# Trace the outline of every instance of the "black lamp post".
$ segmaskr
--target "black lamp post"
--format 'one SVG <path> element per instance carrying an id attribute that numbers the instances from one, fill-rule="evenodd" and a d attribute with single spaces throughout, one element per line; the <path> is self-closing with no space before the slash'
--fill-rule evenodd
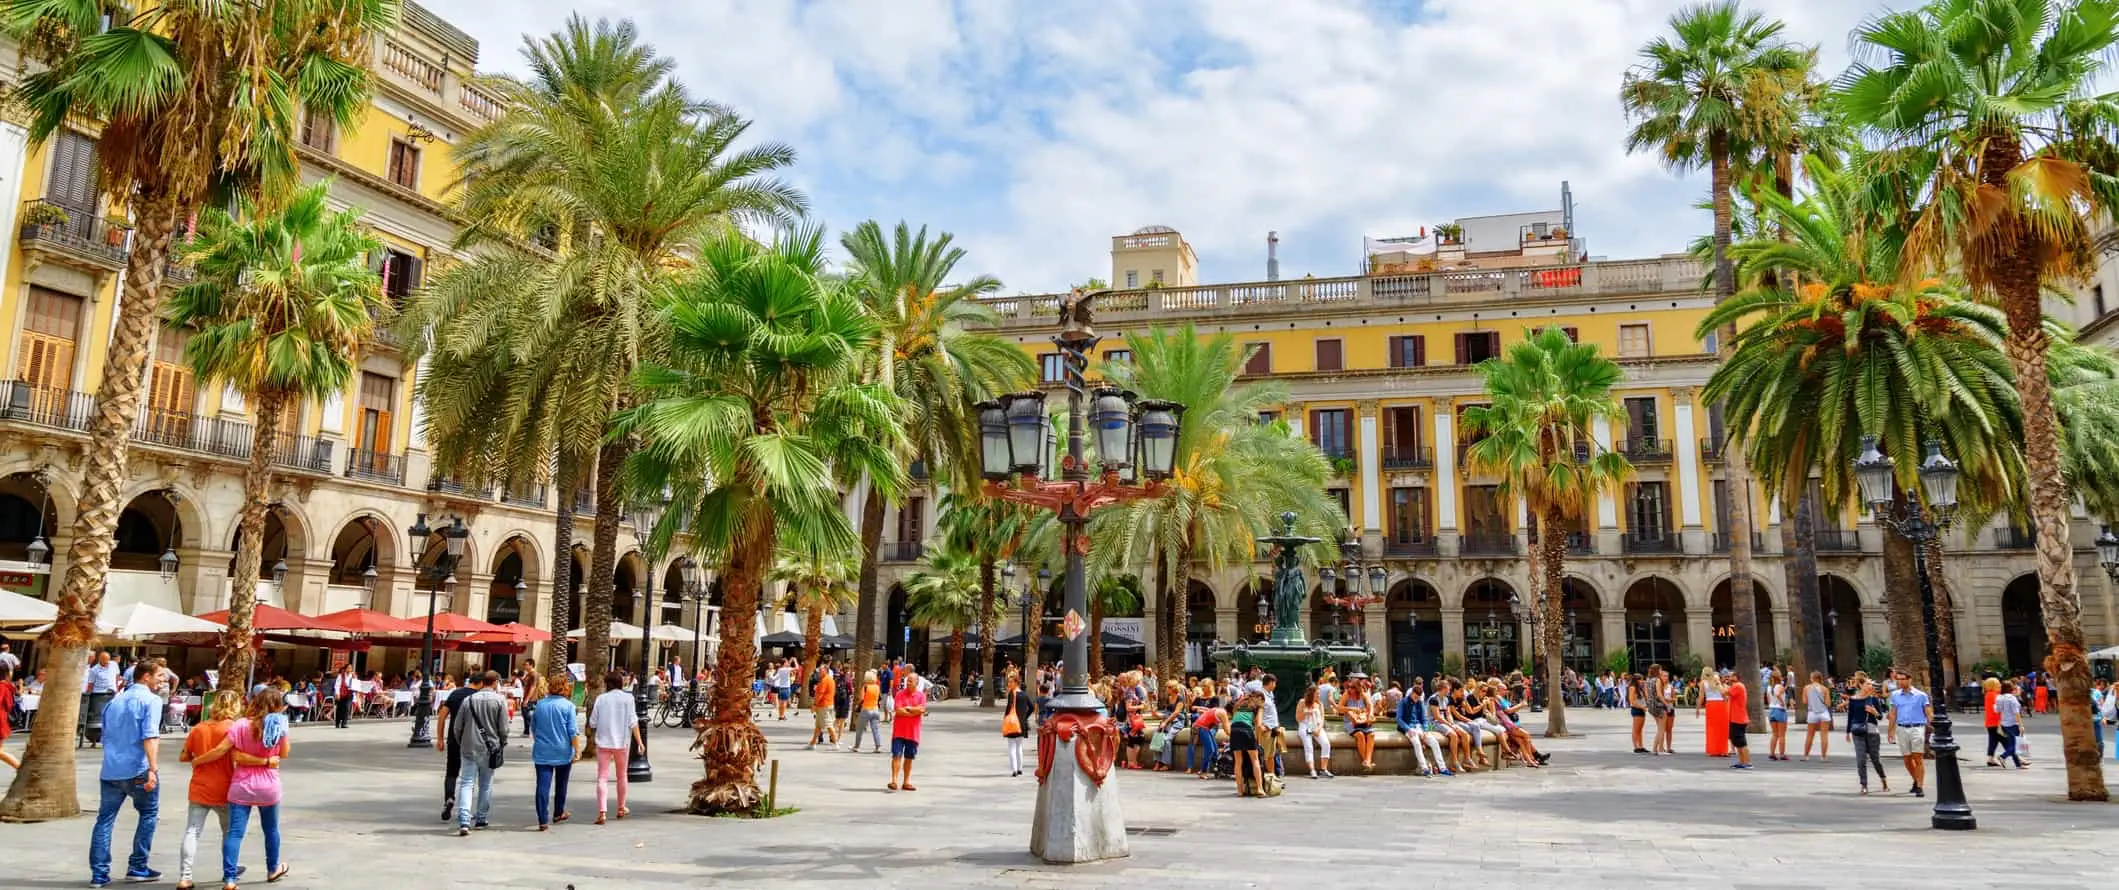
<path id="1" fill-rule="evenodd" d="M 2104 525 L 2095 543 L 2099 558 L 2099 563 L 2112 581 L 2119 582 L 2119 535 L 2115 535 L 2109 525 Z"/>
<path id="2" fill-rule="evenodd" d="M 1544 592 L 1538 593 L 1536 606 L 1527 606 L 1517 593 L 1511 592 L 1509 602 L 1511 611 L 1519 621 L 1527 621 L 1529 637 L 1528 643 L 1532 667 L 1528 680 L 1534 689 L 1543 673 L 1538 667 L 1542 638 L 1540 634 L 1540 615 L 1544 611 L 1545 597 Z M 1540 696 L 1534 693 L 1530 697 L 1531 712 L 1539 712 L 1543 710 Z"/>
<path id="3" fill-rule="evenodd" d="M 1364 565 L 1361 559 L 1360 544 L 1350 528 L 1342 533 L 1339 544 L 1342 561 L 1337 570 L 1328 565 L 1319 570 L 1320 583 L 1327 592 L 1326 604 L 1346 611 L 1355 631 L 1352 637 L 1357 643 L 1366 644 L 1365 621 L 1360 617 L 1367 606 L 1383 595 L 1388 575 L 1382 564 Z M 1332 614 L 1335 631 L 1342 617 L 1335 610 Z"/>
<path id="4" fill-rule="evenodd" d="M 639 729 L 640 743 L 636 746 L 629 747 L 627 771 L 628 782 L 652 782 L 653 775 L 646 748 L 646 740 L 651 723 L 650 710 L 652 632 L 659 609 L 655 603 L 653 590 L 654 572 L 651 568 L 645 572 L 639 601 L 642 605 L 641 614 L 641 650 L 639 658 L 639 668 L 634 685 L 637 724 Z"/>
<path id="5" fill-rule="evenodd" d="M 1937 796 L 1930 825 L 1939 830 L 1972 830 L 1977 825 L 1964 793 L 1947 704 L 1949 691 L 1940 687 L 1943 682 L 1933 588 L 1925 564 L 1925 546 L 1951 524 L 1957 504 L 1958 466 L 1941 452 L 1940 444 L 1932 440 L 1927 443 L 1926 456 L 1918 469 L 1921 502 L 1910 498 L 1902 505 L 1897 503 L 1893 460 L 1879 451 L 1876 437 L 1864 437 L 1862 452 L 1852 464 L 1864 502 L 1868 504 L 1876 522 L 1913 544 L 1928 667 L 1930 700 L 1934 711 L 1931 742 L 1936 766 Z"/>
<path id="6" fill-rule="evenodd" d="M 699 653 L 702 629 L 706 619 L 705 607 L 709 589 L 701 582 L 701 569 L 698 563 L 689 556 L 681 556 L 677 562 L 684 587 L 680 594 L 683 599 L 693 604 L 694 618 L 694 639 L 691 670 L 692 674 L 687 684 L 689 690 L 686 704 L 685 721 L 688 726 L 693 716 L 692 711 L 698 700 L 698 687 L 697 676 L 703 668 Z M 682 681 L 678 678 L 672 677 L 672 685 Z"/>
<path id="7" fill-rule="evenodd" d="M 431 732 L 433 643 L 436 600 L 453 589 L 454 580 L 453 570 L 464 552 L 470 532 L 459 517 L 453 517 L 451 525 L 440 530 L 442 552 L 435 554 L 434 530 L 425 523 L 426 514 L 421 513 L 407 533 L 417 562 L 426 562 L 430 554 L 434 555 L 433 564 L 425 569 L 424 574 L 430 583 L 428 592 L 429 606 L 422 642 L 420 672 L 421 684 L 413 710 L 414 720 L 408 748 L 430 747 L 434 742 Z"/>

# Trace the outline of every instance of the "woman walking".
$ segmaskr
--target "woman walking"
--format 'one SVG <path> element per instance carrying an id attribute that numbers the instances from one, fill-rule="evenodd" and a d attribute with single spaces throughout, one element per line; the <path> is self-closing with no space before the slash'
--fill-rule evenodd
<path id="1" fill-rule="evenodd" d="M 2018 769 L 2028 768 L 2018 753 L 2018 744 L 2021 734 L 2022 705 L 2016 694 L 2016 689 L 2012 683 L 2003 683 L 1995 701 L 1995 709 L 2000 721 L 1999 727 L 2002 738 L 2002 761 L 2013 761 Z M 2002 762 L 1992 762 L 1994 766 L 2004 766 Z"/>
<path id="2" fill-rule="evenodd" d="M 2001 765 L 1995 756 L 2003 745 L 2003 735 L 2000 728 L 2000 720 L 1996 705 L 1997 699 L 2002 689 L 2003 683 L 1997 678 L 1989 676 L 1982 682 L 1983 696 L 1983 722 L 1987 735 L 1986 766 L 1997 767 Z"/>
<path id="3" fill-rule="evenodd" d="M 1023 770 L 1023 757 L 1022 750 L 1025 738 L 1031 730 L 1035 704 L 1022 688 L 1020 674 L 1011 670 L 1007 679 L 1007 692 L 1004 703 L 1005 711 L 1002 724 L 1002 734 L 1007 743 L 1011 777 L 1021 777 Z"/>
<path id="4" fill-rule="evenodd" d="M 1652 753 L 1644 744 L 1643 732 L 1648 712 L 1648 694 L 1646 681 L 1642 675 L 1636 673 L 1624 678 L 1625 703 L 1630 713 L 1632 749 L 1634 754 L 1645 755 Z"/>
<path id="5" fill-rule="evenodd" d="M 186 826 L 180 848 L 177 889 L 191 890 L 199 839 L 209 815 L 216 817 L 225 842 L 229 829 L 228 791 L 233 777 L 233 763 L 224 744 L 234 720 L 243 712 L 242 699 L 236 692 L 212 693 L 201 721 L 188 731 L 179 759 L 191 765 Z"/>
<path id="6" fill-rule="evenodd" d="M 222 745 L 216 749 L 232 759 L 233 769 L 228 791 L 229 825 L 223 840 L 223 890 L 236 890 L 238 885 L 240 850 L 253 810 L 257 815 L 264 838 L 268 883 L 281 881 L 290 871 L 282 856 L 278 812 L 282 796 L 279 768 L 290 747 L 283 693 L 269 686 L 252 695 L 246 716 L 232 725 Z"/>
<path id="7" fill-rule="evenodd" d="M 1305 759 L 1309 766 L 1311 778 L 1333 778 L 1329 768 L 1331 749 L 1329 739 L 1326 732 L 1318 686 L 1314 684 L 1307 688 L 1296 709 L 1299 736 L 1303 745 Z"/>
<path id="8" fill-rule="evenodd" d="M 1770 673 L 1766 688 L 1766 693 L 1769 729 L 1769 760 L 1788 760 L 1786 753 L 1789 718 L 1788 705 L 1788 687 L 1786 678 L 1776 669 Z"/>
<path id="9" fill-rule="evenodd" d="M 536 776 L 535 805 L 538 831 L 548 831 L 553 821 L 564 822 L 571 817 L 566 808 L 566 797 L 572 764 L 579 756 L 584 739 L 570 695 L 572 682 L 563 674 L 556 674 L 549 681 L 535 680 L 532 685 L 544 691 L 526 711 L 532 741 L 532 761 Z"/>
<path id="10" fill-rule="evenodd" d="M 598 814 L 594 824 L 605 824 L 608 811 L 606 806 L 607 792 L 612 773 L 616 773 L 616 817 L 622 819 L 630 814 L 626 805 L 628 791 L 627 764 L 628 744 L 642 743 L 632 695 L 623 690 L 624 676 L 620 670 L 606 672 L 603 683 L 605 690 L 596 699 L 589 714 L 596 747 L 597 773 L 596 797 Z"/>
<path id="11" fill-rule="evenodd" d="M 863 672 L 860 692 L 859 710 L 855 717 L 851 740 L 848 749 L 850 753 L 858 753 L 861 733 L 865 726 L 870 735 L 873 753 L 881 753 L 883 749 L 880 736 L 882 720 L 881 687 L 876 670 L 871 669 Z"/>
<path id="12" fill-rule="evenodd" d="M 1868 795 L 1868 768 L 1873 764 L 1883 791 L 1890 791 L 1880 752 L 1883 736 L 1884 704 L 1876 695 L 1874 683 L 1864 677 L 1856 680 L 1853 694 L 1846 702 L 1848 739 L 1853 743 L 1861 794 Z"/>
<path id="13" fill-rule="evenodd" d="M 1646 705 L 1647 713 L 1654 726 L 1654 734 L 1651 746 L 1651 753 L 1657 755 L 1673 754 L 1674 695 L 1668 675 L 1660 665 L 1652 665 L 1649 674 Z"/>
<path id="14" fill-rule="evenodd" d="M 1720 678 L 1711 668 L 1703 668 L 1699 682 L 1703 697 L 1696 706 L 1696 716 L 1704 709 L 1705 722 L 1705 754 L 1710 757 L 1724 757 L 1728 755 L 1728 710 L 1724 687 Z"/>
<path id="15" fill-rule="evenodd" d="M 1832 728 L 1832 712 L 1830 702 L 1830 688 L 1820 672 L 1812 671 L 1802 693 L 1806 720 L 1805 753 L 1802 759 L 1808 762 L 1813 740 L 1817 742 L 1820 762 L 1828 761 L 1829 735 Z"/>

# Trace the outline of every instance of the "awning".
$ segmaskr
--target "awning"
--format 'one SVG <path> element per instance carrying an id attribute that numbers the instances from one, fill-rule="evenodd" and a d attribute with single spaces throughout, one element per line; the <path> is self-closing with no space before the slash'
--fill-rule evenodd
<path id="1" fill-rule="evenodd" d="M 322 631 L 345 632 L 338 628 L 318 623 L 316 620 L 273 605 L 259 603 L 254 606 L 252 617 L 252 630 L 257 631 Z M 219 610 L 195 616 L 201 619 L 223 625 L 229 623 L 229 610 Z"/>
<path id="2" fill-rule="evenodd" d="M 435 633 L 459 634 L 471 634 L 497 631 L 501 630 L 501 626 L 482 621 L 451 612 L 438 612 L 433 617 L 433 625 Z M 614 629 L 619 622 L 613 622 Z"/>
<path id="3" fill-rule="evenodd" d="M 6 590 L 0 590 L 0 626 L 31 625 L 50 623 L 56 621 L 57 609 L 55 604 L 43 600 Z"/>
<path id="4" fill-rule="evenodd" d="M 2108 647 L 2093 651 L 2088 654 L 2088 658 L 2095 660 L 2119 660 L 2119 645 L 2115 645 Z"/>
<path id="5" fill-rule="evenodd" d="M 650 632 L 651 639 L 669 642 L 688 642 L 694 638 L 694 631 L 680 626 L 668 624 L 657 625 Z"/>
<path id="6" fill-rule="evenodd" d="M 362 608 L 353 608 L 318 616 L 314 619 L 317 623 L 350 633 L 366 635 L 424 633 L 424 623 L 395 617 L 378 611 Z"/>
<path id="7" fill-rule="evenodd" d="M 642 635 L 641 628 L 622 621 L 614 620 L 609 623 L 609 632 L 610 642 L 615 643 L 630 640 L 639 640 Z M 585 635 L 585 628 L 577 628 L 567 632 L 566 637 L 570 639 L 583 639 Z"/>
<path id="8" fill-rule="evenodd" d="M 803 634 L 790 631 L 781 631 L 765 635 L 757 640 L 760 646 L 777 646 L 802 645 L 806 642 Z"/>

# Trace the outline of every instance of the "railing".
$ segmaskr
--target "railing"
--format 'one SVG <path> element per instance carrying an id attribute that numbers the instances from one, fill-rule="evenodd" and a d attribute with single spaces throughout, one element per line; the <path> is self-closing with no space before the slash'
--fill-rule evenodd
<path id="1" fill-rule="evenodd" d="M 1414 535 L 1411 541 L 1386 540 L 1383 549 L 1385 556 L 1412 557 L 1433 557 L 1439 555 L 1437 541 L 1432 537 L 1422 533 Z"/>
<path id="2" fill-rule="evenodd" d="M 415 52 L 393 41 L 385 40 L 382 49 L 382 67 L 436 94 L 440 93 L 444 75 L 444 68 L 418 56 Z"/>
<path id="3" fill-rule="evenodd" d="M 1429 469 L 1433 467 L 1433 458 L 1432 449 L 1418 446 L 1388 446 L 1383 449 L 1381 461 L 1384 470 L 1408 470 Z"/>
<path id="4" fill-rule="evenodd" d="M 466 85 L 458 91 L 460 106 L 473 117 L 481 121 L 489 123 L 499 118 L 503 112 L 503 107 L 498 99 L 477 88 Z"/>
<path id="5" fill-rule="evenodd" d="M 294 469 L 320 473 L 329 473 L 332 468 L 334 445 L 332 441 L 312 436 L 282 432 L 276 436 L 273 460 L 277 465 Z"/>
<path id="6" fill-rule="evenodd" d="M 1460 554 L 1470 556 L 1485 556 L 1514 555 L 1518 553 L 1518 545 L 1516 537 L 1512 534 L 1467 534 L 1460 541 Z"/>
<path id="7" fill-rule="evenodd" d="M 1622 549 L 1626 554 L 1672 554 L 1680 552 L 1679 538 L 1667 531 L 1652 531 L 1640 533 L 1629 532 L 1622 537 Z"/>
<path id="8" fill-rule="evenodd" d="M 1721 463 L 1724 459 L 1724 450 L 1727 445 L 1726 437 L 1718 435 L 1703 437 L 1700 441 L 1700 450 L 1703 460 L 1712 463 Z"/>
<path id="9" fill-rule="evenodd" d="M 345 475 L 350 478 L 382 482 L 402 486 L 404 478 L 404 456 L 357 448 L 351 450 Z"/>
<path id="10" fill-rule="evenodd" d="M 924 544 L 920 542 L 892 542 L 885 545 L 885 555 L 888 560 L 898 562 L 909 562 L 921 560 L 924 555 Z"/>
<path id="11" fill-rule="evenodd" d="M 1476 303 L 1521 296 L 1586 298 L 1699 292 L 1705 269 L 1687 256 L 1639 260 L 1605 261 L 1531 268 L 1323 278 L 1183 287 L 1136 288 L 1112 291 L 1098 302 L 1099 320 L 1113 322 L 1172 313 L 1222 309 L 1327 304 L 1392 310 L 1410 303 Z M 1039 319 L 1058 314 L 1058 295 L 995 296 L 981 301 L 1006 321 Z M 1121 236 L 1114 242 L 1123 247 L 1142 246 L 1165 235 Z"/>
<path id="12" fill-rule="evenodd" d="M 592 513 L 595 508 L 595 496 L 592 489 L 580 489 L 575 492 L 574 499 L 574 513 Z"/>
<path id="13" fill-rule="evenodd" d="M 93 413 L 94 401 L 92 394 L 65 389 L 39 386 L 23 380 L 0 381 L 0 420 L 14 420 L 60 429 L 85 430 Z"/>
<path id="14" fill-rule="evenodd" d="M 461 496 L 477 500 L 491 500 L 493 496 L 493 489 L 491 485 L 477 486 L 469 485 L 453 477 L 436 475 L 429 479 L 426 489 L 431 492 Z"/>
<path id="15" fill-rule="evenodd" d="M 1668 439 L 1628 437 L 1619 443 L 1621 451 L 1632 464 L 1657 464 L 1670 463 L 1673 459 L 1672 441 Z"/>
<path id="16" fill-rule="evenodd" d="M 250 423 L 227 418 L 202 418 L 190 412 L 150 408 L 142 412 L 130 436 L 133 441 L 166 447 L 198 451 L 247 460 L 251 453 L 253 429 Z"/>
<path id="17" fill-rule="evenodd" d="M 504 491 L 500 499 L 503 504 L 538 509 L 545 507 L 547 488 L 542 484 L 532 484 L 526 489 L 519 490 L 511 487 Z"/>
<path id="18" fill-rule="evenodd" d="M 92 261 L 118 268 L 125 264 L 128 254 L 126 239 L 129 228 L 121 223 L 87 212 L 82 208 L 68 207 L 47 199 L 26 201 L 21 212 L 20 238 L 26 244 L 46 244 Z M 34 221 L 38 216 L 59 217 L 45 222 Z"/>
<path id="19" fill-rule="evenodd" d="M 1829 529 L 1815 529 L 1814 534 L 1814 551 L 1819 552 L 1859 552 L 1861 548 L 1858 532 L 1851 530 Z"/>
<path id="20" fill-rule="evenodd" d="M 191 283 L 195 277 L 195 269 L 191 265 L 172 258 L 166 262 L 164 272 L 164 284 L 180 287 Z"/>
<path id="21" fill-rule="evenodd" d="M 1996 549 L 2009 550 L 2024 550 L 2036 548 L 2037 533 L 2035 528 L 2018 528 L 2011 526 L 1996 529 L 1994 535 Z"/>
<path id="22" fill-rule="evenodd" d="M 1727 532 L 1716 532 L 1711 537 L 1712 553 L 1728 553 L 1733 547 L 1733 535 Z M 1759 533 L 1753 533 L 1751 537 L 1753 553 L 1764 551 L 1764 536 Z"/>
<path id="23" fill-rule="evenodd" d="M 1567 554 L 1575 556 L 1596 555 L 1595 538 L 1589 532 L 1577 530 L 1566 532 L 1564 544 Z M 1539 541 L 1539 533 L 1535 525 L 1527 533 L 1528 542 L 1535 547 Z"/>

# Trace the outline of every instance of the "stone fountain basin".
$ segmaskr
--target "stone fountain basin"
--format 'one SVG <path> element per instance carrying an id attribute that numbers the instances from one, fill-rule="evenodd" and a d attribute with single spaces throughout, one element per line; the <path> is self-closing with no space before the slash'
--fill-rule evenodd
<path id="1" fill-rule="evenodd" d="M 1345 776 L 1372 775 L 1418 775 L 1418 766 L 1408 738 L 1391 727 L 1379 726 L 1375 733 L 1375 769 L 1362 771 L 1351 733 L 1337 730 L 1328 731 L 1332 751 L 1328 771 Z M 1307 775 L 1309 768 L 1300 740 L 1295 731 L 1283 728 L 1281 732 L 1284 751 L 1282 759 L 1287 776 Z M 1173 763 L 1182 767 L 1190 752 L 1195 730 L 1184 729 L 1172 738 Z M 1485 753 L 1498 769 L 1507 766 L 1500 754 L 1498 741 L 1490 740 L 1485 746 Z M 1156 759 L 1143 748 L 1132 760 L 1137 765 L 1146 767 Z"/>

